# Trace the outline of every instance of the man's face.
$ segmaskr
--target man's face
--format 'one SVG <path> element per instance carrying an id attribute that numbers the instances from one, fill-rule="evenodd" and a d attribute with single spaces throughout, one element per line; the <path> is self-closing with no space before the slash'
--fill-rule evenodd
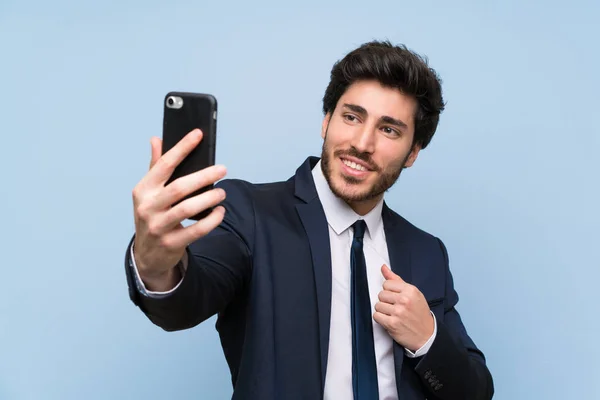
<path id="1" fill-rule="evenodd" d="M 403 95 L 399 90 L 385 87 L 375 81 L 359 81 L 350 86 L 340 99 L 333 113 L 326 115 L 322 127 L 323 147 L 321 159 L 324 174 L 333 192 L 339 197 L 352 205 L 369 204 L 374 205 L 381 197 L 397 180 L 403 167 L 410 167 L 414 162 L 420 149 L 412 146 L 414 134 L 414 117 L 417 105 L 415 98 Z"/>

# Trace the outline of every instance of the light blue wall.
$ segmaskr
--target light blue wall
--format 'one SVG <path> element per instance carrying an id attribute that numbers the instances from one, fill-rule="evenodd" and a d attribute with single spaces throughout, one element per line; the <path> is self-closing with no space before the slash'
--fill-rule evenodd
<path id="1" fill-rule="evenodd" d="M 1 0 L 0 5 L 0 129 L 2 141 L 2 266 L 0 278 L 0 399 L 226 399 L 231 393 L 229 376 L 214 328 L 214 319 L 187 332 L 167 333 L 152 325 L 128 299 L 123 266 L 124 250 L 133 231 L 131 190 L 146 171 L 150 155 L 149 137 L 161 134 L 162 97 L 169 90 L 209 92 L 217 95 L 220 105 L 218 161 L 228 166 L 229 176 L 258 181 L 287 179 L 308 154 L 320 154 L 321 101 L 332 63 L 365 40 L 388 38 L 426 54 L 442 77 L 448 106 L 433 142 L 389 194 L 388 202 L 415 224 L 445 239 L 461 301 L 458 307 L 474 340 L 485 351 L 497 385 L 496 399 L 521 400 L 600 399 L 597 290 L 600 279 L 598 255 L 600 218 L 598 101 L 600 60 L 598 49 L 600 7 L 593 1 L 417 2 L 308 2 L 288 9 L 282 2 L 127 1 L 123 3 Z"/>

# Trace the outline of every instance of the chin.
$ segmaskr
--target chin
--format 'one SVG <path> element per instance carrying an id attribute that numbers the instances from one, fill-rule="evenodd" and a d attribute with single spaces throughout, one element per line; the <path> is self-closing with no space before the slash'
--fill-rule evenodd
<path id="1" fill-rule="evenodd" d="M 333 193 L 338 197 L 347 202 L 363 201 L 370 197 L 368 193 L 371 193 L 371 186 L 367 182 L 355 183 L 348 182 L 344 176 L 339 174 L 331 180 L 330 187 Z"/>

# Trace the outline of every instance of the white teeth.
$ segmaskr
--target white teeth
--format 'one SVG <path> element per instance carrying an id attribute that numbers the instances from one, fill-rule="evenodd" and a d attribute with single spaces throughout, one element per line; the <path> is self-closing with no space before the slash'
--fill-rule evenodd
<path id="1" fill-rule="evenodd" d="M 349 167 L 359 171 L 365 171 L 368 170 L 364 167 L 351 161 L 345 160 L 343 160 L 343 163 Z"/>

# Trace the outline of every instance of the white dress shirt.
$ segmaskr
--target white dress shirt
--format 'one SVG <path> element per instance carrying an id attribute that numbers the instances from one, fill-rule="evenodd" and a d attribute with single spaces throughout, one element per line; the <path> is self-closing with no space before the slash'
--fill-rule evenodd
<path id="1" fill-rule="evenodd" d="M 332 263 L 332 290 L 329 347 L 324 394 L 324 400 L 353 400 L 352 377 L 352 342 L 350 296 L 350 256 L 353 237 L 353 224 L 359 219 L 364 219 L 367 227 L 363 241 L 363 246 L 366 264 L 370 299 L 373 312 L 385 279 L 381 273 L 382 264 L 390 265 L 382 218 L 383 199 L 378 203 L 375 208 L 363 217 L 357 214 L 344 202 L 333 194 L 322 172 L 320 160 L 313 169 L 312 173 L 318 195 L 323 207 L 328 222 Z M 395 375 L 393 348 L 393 339 L 381 325 L 372 320 L 380 400 L 398 400 Z M 137 288 L 143 295 L 153 297 L 163 297 L 175 290 L 181 284 L 181 280 L 173 289 L 166 292 L 155 292 L 147 290 L 140 277 L 134 259 L 132 245 L 131 256 Z M 429 350 L 437 332 L 437 324 L 434 317 L 434 333 L 423 347 L 414 353 L 405 348 L 406 355 L 411 358 L 423 356 Z"/>

